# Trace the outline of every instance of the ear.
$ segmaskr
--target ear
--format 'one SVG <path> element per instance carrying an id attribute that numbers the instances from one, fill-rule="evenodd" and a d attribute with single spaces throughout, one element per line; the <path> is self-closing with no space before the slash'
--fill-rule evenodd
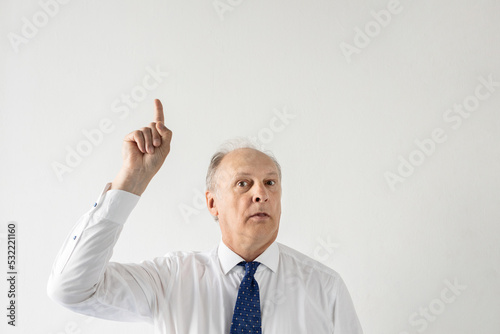
<path id="1" fill-rule="evenodd" d="M 215 198 L 215 194 L 207 190 L 205 194 L 207 207 L 212 216 L 218 216 L 218 210 L 216 204 Z"/>

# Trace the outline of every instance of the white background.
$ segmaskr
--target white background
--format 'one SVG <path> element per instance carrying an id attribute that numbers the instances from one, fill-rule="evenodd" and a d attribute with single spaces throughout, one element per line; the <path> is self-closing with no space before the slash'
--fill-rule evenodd
<path id="1" fill-rule="evenodd" d="M 114 250 L 113 261 L 136 262 L 175 250 L 204 250 L 217 244 L 221 233 L 198 197 L 204 190 L 204 178 L 210 157 L 223 141 L 236 136 L 253 137 L 275 153 L 283 168 L 283 210 L 278 240 L 338 270 L 349 288 L 365 333 L 381 334 L 426 333 L 500 333 L 500 204 L 500 130 L 500 19 L 500 2 L 492 0 L 400 1 L 399 5 L 385 1 L 261 1 L 219 0 L 229 8 L 217 10 L 212 1 L 70 1 L 64 4 L 53 2 L 47 15 L 37 1 L 3 0 L 0 5 L 0 134 L 1 162 L 0 185 L 1 259 L 2 277 L 6 276 L 6 223 L 17 221 L 18 303 L 16 329 L 6 325 L 7 285 L 1 278 L 1 333 L 153 333 L 152 326 L 91 319 L 65 310 L 47 297 L 46 284 L 53 260 L 76 220 L 92 206 L 106 183 L 111 182 L 121 165 L 121 143 L 124 135 L 153 121 L 153 98 L 163 100 L 167 126 L 173 130 L 172 151 L 132 213 Z M 114 129 L 86 147 L 84 131 L 96 130 L 103 119 L 110 119 Z M 148 67 L 168 73 L 153 90 L 140 89 Z M 398 176 L 401 161 L 412 159 L 417 165 L 391 187 L 386 178 L 387 171 Z M 134 92 L 139 103 L 123 118 L 111 106 L 125 106 L 121 98 Z M 450 108 L 468 102 L 474 110 L 457 126 L 457 113 L 447 114 Z M 66 161 L 69 150 L 79 149 L 86 154 L 70 168 Z M 375 13 L 388 9 L 397 10 L 380 25 L 375 19 Z M 435 129 L 441 129 L 443 141 L 432 146 L 428 141 Z M 418 152 L 417 140 L 427 142 L 427 154 Z M 489 92 L 480 82 L 489 78 L 495 83 Z M 447 288 L 446 280 L 462 287 L 455 292 Z M 290 114 L 285 122 L 276 119 L 277 112 Z M 64 165 L 68 168 L 61 176 L 53 167 Z M 475 99 L 476 88 L 487 99 Z M 348 55 L 348 44 L 357 51 Z M 360 35 L 366 28 L 372 37 Z"/>

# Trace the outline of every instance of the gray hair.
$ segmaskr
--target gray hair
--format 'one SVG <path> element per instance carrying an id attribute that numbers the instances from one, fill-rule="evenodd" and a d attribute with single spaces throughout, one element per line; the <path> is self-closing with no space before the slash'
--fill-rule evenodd
<path id="1" fill-rule="evenodd" d="M 218 198 L 217 181 L 217 171 L 220 164 L 223 158 L 229 153 L 235 150 L 244 148 L 248 148 L 256 150 L 266 155 L 273 161 L 277 168 L 280 181 L 282 176 L 281 167 L 277 160 L 274 156 L 272 152 L 263 150 L 259 148 L 252 142 L 248 139 L 243 137 L 239 137 L 232 139 L 228 140 L 222 144 L 214 154 L 211 159 L 207 172 L 206 179 L 206 189 L 215 193 Z M 218 217 L 214 216 L 214 220 L 218 221 Z"/>

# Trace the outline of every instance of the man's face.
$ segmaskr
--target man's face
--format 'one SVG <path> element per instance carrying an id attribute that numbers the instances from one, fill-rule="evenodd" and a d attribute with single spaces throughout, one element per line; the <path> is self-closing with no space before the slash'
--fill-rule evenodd
<path id="1" fill-rule="evenodd" d="M 242 245 L 269 245 L 277 238 L 281 211 L 281 183 L 279 179 L 278 170 L 272 159 L 266 155 L 256 150 L 245 148 L 235 150 L 227 154 L 222 160 L 216 173 L 216 194 L 207 195 L 207 201 L 211 213 L 218 216 L 223 239 L 227 245 L 233 245 L 237 242 Z M 211 207 L 209 198 L 213 198 L 213 204 Z"/>

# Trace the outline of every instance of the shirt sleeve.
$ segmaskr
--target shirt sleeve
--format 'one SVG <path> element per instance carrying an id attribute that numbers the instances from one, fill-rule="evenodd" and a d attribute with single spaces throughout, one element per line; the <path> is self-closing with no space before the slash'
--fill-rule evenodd
<path id="1" fill-rule="evenodd" d="M 337 285 L 337 290 L 335 302 L 334 307 L 334 312 L 333 316 L 334 320 L 334 334 L 363 334 L 362 328 L 356 313 L 351 297 L 345 284 L 342 278 L 339 275 Z"/>
<path id="2" fill-rule="evenodd" d="M 144 261 L 139 264 L 124 264 L 109 262 L 115 244 L 128 217 L 140 199 L 140 196 L 121 190 L 109 190 L 112 183 L 108 183 L 91 210 L 81 216 L 66 239 L 55 260 L 49 278 L 47 286 L 47 293 L 55 301 L 65 307 L 79 313 L 106 319 L 125 321 L 140 321 L 153 322 L 153 311 L 156 306 L 157 286 L 161 284 L 153 261 Z"/>

